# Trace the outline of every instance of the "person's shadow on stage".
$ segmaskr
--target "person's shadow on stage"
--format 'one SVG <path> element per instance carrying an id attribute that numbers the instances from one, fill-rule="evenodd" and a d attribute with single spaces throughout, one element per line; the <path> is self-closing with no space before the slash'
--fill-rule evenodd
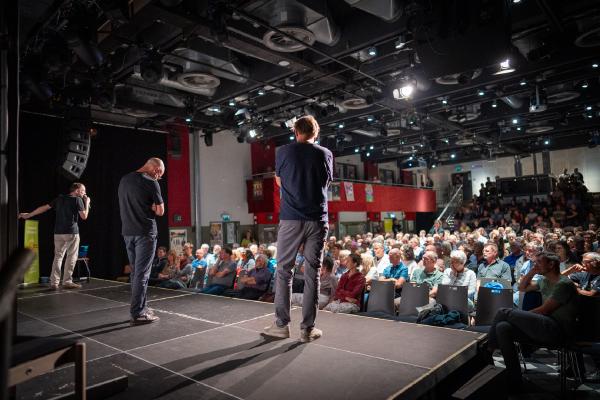
<path id="1" fill-rule="evenodd" d="M 177 371 L 183 371 L 192 367 L 208 361 L 240 353 L 240 356 L 206 368 L 195 374 L 185 373 L 185 375 L 196 381 L 204 381 L 216 376 L 225 374 L 241 367 L 245 367 L 271 359 L 267 364 L 256 370 L 242 380 L 239 384 L 225 389 L 229 392 L 244 391 L 244 397 L 258 389 L 260 385 L 249 387 L 248 382 L 265 382 L 299 356 L 305 347 L 299 342 L 290 343 L 286 342 L 279 346 L 271 344 L 282 343 L 280 339 L 264 336 L 256 341 L 176 360 L 162 366 L 166 368 Z M 178 391 L 195 383 L 191 381 L 185 381 L 155 396 L 156 399 Z"/>

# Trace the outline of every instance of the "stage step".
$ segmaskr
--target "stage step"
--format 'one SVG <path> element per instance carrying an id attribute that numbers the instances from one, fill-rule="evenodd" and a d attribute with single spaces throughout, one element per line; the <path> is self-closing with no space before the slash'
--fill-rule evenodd
<path id="1" fill-rule="evenodd" d="M 505 369 L 497 367 L 491 365 L 487 365 L 478 373 L 474 376 L 452 395 L 452 399 L 470 400 L 481 399 L 491 400 L 496 399 L 507 399 L 505 375 Z"/>

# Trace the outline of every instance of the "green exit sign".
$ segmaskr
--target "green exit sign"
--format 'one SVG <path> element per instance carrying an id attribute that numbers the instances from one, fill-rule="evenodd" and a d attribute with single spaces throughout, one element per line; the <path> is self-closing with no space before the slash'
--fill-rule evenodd
<path id="1" fill-rule="evenodd" d="M 456 173 L 457 172 L 461 172 L 462 171 L 462 167 L 461 165 L 457 165 L 455 168 Z"/>

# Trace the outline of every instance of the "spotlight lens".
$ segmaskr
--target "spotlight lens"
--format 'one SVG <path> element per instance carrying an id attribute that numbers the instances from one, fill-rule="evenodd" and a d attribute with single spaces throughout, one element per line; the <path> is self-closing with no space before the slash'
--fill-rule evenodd
<path id="1" fill-rule="evenodd" d="M 353 151 L 356 153 L 360 152 L 359 151 L 359 149 L 357 148 Z"/>
<path id="2" fill-rule="evenodd" d="M 400 88 L 400 96 L 403 98 L 409 98 L 412 96 L 414 89 L 413 85 L 409 84 L 405 85 Z"/>
<path id="3" fill-rule="evenodd" d="M 599 64 L 597 63 L 593 63 L 592 66 L 594 68 L 598 68 Z"/>
<path id="4" fill-rule="evenodd" d="M 479 90 L 478 93 L 479 96 L 481 96 L 485 95 L 485 92 L 483 90 Z"/>
<path id="5" fill-rule="evenodd" d="M 261 96 L 265 94 L 265 91 L 261 89 L 261 90 L 258 91 L 258 95 L 260 95 Z"/>
<path id="6" fill-rule="evenodd" d="M 370 147 L 370 150 L 373 150 L 374 148 L 374 147 L 372 144 Z"/>
<path id="7" fill-rule="evenodd" d="M 586 106 L 586 110 L 588 111 L 592 110 L 592 106 Z"/>
<path id="8" fill-rule="evenodd" d="M 366 155 L 368 158 L 370 156 L 370 152 L 367 152 Z"/>
<path id="9" fill-rule="evenodd" d="M 436 168 L 436 164 L 432 164 L 432 169 L 435 168 Z"/>
<path id="10" fill-rule="evenodd" d="M 186 117 L 185 120 L 186 122 L 190 122 L 193 120 L 189 117 Z"/>
<path id="11" fill-rule="evenodd" d="M 375 56 L 377 55 L 377 51 L 376 47 L 370 47 L 368 51 L 368 54 L 371 56 Z"/>
<path id="12" fill-rule="evenodd" d="M 230 100 L 228 104 L 232 107 L 235 106 L 235 102 L 234 100 Z"/>
<path id="13" fill-rule="evenodd" d="M 443 101 L 442 99 L 442 104 L 447 104 L 448 102 L 445 98 Z"/>
<path id="14" fill-rule="evenodd" d="M 338 124 L 338 128 L 341 129 L 345 128 L 344 127 L 344 125 L 345 124 L 342 123 Z"/>
<path id="15" fill-rule="evenodd" d="M 257 135 L 257 133 L 255 129 L 250 129 L 248 133 L 248 135 L 252 138 L 256 137 Z"/>
<path id="16" fill-rule="evenodd" d="M 455 159 L 454 158 L 457 156 L 455 154 L 451 154 L 451 158 Z"/>
<path id="17" fill-rule="evenodd" d="M 518 118 L 517 120 L 516 118 L 512 120 L 512 122 L 513 124 L 517 124 L 518 122 Z"/>
<path id="18" fill-rule="evenodd" d="M 544 143 L 546 145 L 550 144 L 549 143 L 549 140 L 545 140 Z"/>
<path id="19" fill-rule="evenodd" d="M 290 136 L 289 137 L 290 141 L 293 141 L 294 140 L 294 136 L 292 135 Z"/>
<path id="20" fill-rule="evenodd" d="M 528 83 L 524 80 L 520 82 L 520 86 L 524 86 Z"/>
<path id="21" fill-rule="evenodd" d="M 493 108 L 497 108 L 497 102 L 493 102 L 492 105 Z"/>
<path id="22" fill-rule="evenodd" d="M 375 119 L 371 116 L 368 116 L 367 119 L 368 122 L 371 122 Z"/>

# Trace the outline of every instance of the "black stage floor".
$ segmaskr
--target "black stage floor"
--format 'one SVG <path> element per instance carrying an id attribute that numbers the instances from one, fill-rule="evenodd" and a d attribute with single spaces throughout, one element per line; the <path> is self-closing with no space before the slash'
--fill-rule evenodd
<path id="1" fill-rule="evenodd" d="M 80 290 L 55 292 L 45 288 L 28 288 L 18 291 L 18 335 L 65 337 L 80 337 L 87 343 L 88 367 L 88 386 L 126 374 L 129 379 L 128 390 L 112 398 L 135 399 L 276 399 L 345 399 L 418 398 L 476 355 L 478 342 L 484 337 L 476 333 L 355 316 L 319 312 L 316 325 L 324 331 L 324 336 L 316 342 L 301 345 L 298 340 L 301 309 L 292 310 L 292 338 L 287 340 L 268 340 L 260 335 L 262 328 L 272 323 L 274 310 L 271 304 L 155 288 L 148 288 L 150 306 L 161 319 L 158 323 L 133 327 L 129 326 L 129 284 L 93 279 Z M 73 367 L 65 367 L 51 373 L 34 379 L 17 387 L 17 397 L 21 399 L 44 399 L 53 397 L 73 390 Z"/>

